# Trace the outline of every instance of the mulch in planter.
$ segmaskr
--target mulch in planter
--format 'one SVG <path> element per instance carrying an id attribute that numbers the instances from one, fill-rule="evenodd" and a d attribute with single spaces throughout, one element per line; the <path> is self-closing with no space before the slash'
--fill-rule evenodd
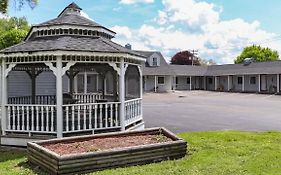
<path id="1" fill-rule="evenodd" d="M 114 136 L 99 138 L 90 139 L 81 141 L 70 142 L 52 143 L 48 144 L 48 143 L 41 145 L 42 146 L 47 149 L 52 151 L 60 155 L 76 154 L 81 153 L 93 152 L 97 152 L 105 150 L 112 150 L 116 149 L 129 147 L 136 146 L 151 144 L 159 143 L 168 142 L 172 141 L 172 139 L 167 137 L 162 134 L 157 134 L 153 135 L 149 134 L 137 134 L 139 135 L 118 136 Z"/>

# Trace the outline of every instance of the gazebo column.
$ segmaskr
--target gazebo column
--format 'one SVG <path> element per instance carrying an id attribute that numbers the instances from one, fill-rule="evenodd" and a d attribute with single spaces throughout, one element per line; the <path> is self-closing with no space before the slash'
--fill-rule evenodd
<path id="1" fill-rule="evenodd" d="M 112 71 L 113 79 L 113 91 L 114 101 L 117 101 L 118 97 L 117 88 L 117 73 L 114 71 Z"/>
<path id="2" fill-rule="evenodd" d="M 66 71 L 66 74 L 69 79 L 69 90 L 70 92 L 68 93 L 73 94 L 74 92 L 74 80 L 75 76 L 79 73 L 79 71 L 75 71 L 75 73 L 71 67 L 70 69 L 67 73 Z"/>
<path id="3" fill-rule="evenodd" d="M 101 74 L 102 82 L 102 96 L 104 100 L 105 98 L 105 87 L 106 89 L 105 82 L 105 75 L 106 77 L 105 73 L 103 73 Z"/>
<path id="4" fill-rule="evenodd" d="M 2 135 L 4 135 L 6 134 L 7 124 L 6 107 L 5 105 L 7 104 L 7 93 L 8 95 L 7 86 L 7 81 L 8 73 L 17 65 L 15 64 L 9 64 L 9 66 L 6 65 L 4 59 L 2 59 L 2 83 L 1 81 L 2 90 L 1 111 L 1 123 Z"/>
<path id="5" fill-rule="evenodd" d="M 57 69 L 56 82 L 56 100 L 57 114 L 56 118 L 57 124 L 57 138 L 62 138 L 63 136 L 63 111 L 62 107 L 63 103 L 62 83 L 62 57 L 57 57 L 56 64 Z"/>
<path id="6" fill-rule="evenodd" d="M 52 63 L 49 62 L 45 63 L 53 72 L 56 77 L 56 107 L 57 111 L 56 116 L 57 138 L 62 138 L 63 136 L 63 97 L 62 78 L 66 71 L 70 69 L 70 67 L 74 65 L 76 63 L 74 62 L 68 62 L 65 67 L 63 67 L 62 62 L 62 56 L 57 56 L 56 59 L 56 67 L 54 67 Z"/>
<path id="7" fill-rule="evenodd" d="M 120 64 L 120 68 L 119 83 L 119 94 L 120 108 L 119 112 L 121 128 L 122 131 L 125 131 L 125 73 L 128 66 L 127 64 L 124 64 L 124 58 L 121 58 Z"/>
<path id="8" fill-rule="evenodd" d="M 143 90 L 143 79 L 142 76 L 143 78 L 142 72 L 142 70 L 141 66 L 138 66 L 139 76 L 139 81 L 140 79 L 139 83 L 140 89 L 139 94 L 140 92 L 139 96 L 142 100 Z"/>
<path id="9" fill-rule="evenodd" d="M 6 123 L 6 110 L 5 106 L 7 102 L 7 77 L 5 76 L 6 68 L 4 60 L 2 62 L 2 67 L 1 65 L 2 71 L 2 75 L 1 80 L 2 78 L 1 86 L 2 86 L 1 90 L 2 88 L 2 92 L 1 96 L 2 94 L 1 107 L 1 123 L 2 135 L 5 135 Z"/>
<path id="10" fill-rule="evenodd" d="M 26 71 L 26 72 L 29 76 L 31 80 L 31 103 L 34 104 L 36 103 L 36 80 L 37 76 L 43 72 L 43 71 L 40 70 L 36 71 L 35 66 L 32 66 L 31 70 Z"/>

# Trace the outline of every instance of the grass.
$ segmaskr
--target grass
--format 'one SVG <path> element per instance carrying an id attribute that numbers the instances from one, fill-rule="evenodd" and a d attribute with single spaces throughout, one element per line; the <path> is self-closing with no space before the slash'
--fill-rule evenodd
<path id="1" fill-rule="evenodd" d="M 195 175 L 199 174 L 214 175 L 234 175 L 238 174 L 261 175 L 281 175 L 281 132 L 261 132 L 257 133 L 253 132 L 227 131 L 216 131 L 214 132 L 194 132 L 178 134 L 178 135 L 188 141 L 189 152 L 187 156 L 180 160 L 168 161 L 141 166 L 128 167 L 102 171 L 90 174 L 93 175 L 135 175 L 139 174 L 144 175 Z M 13 150 L 1 149 L 0 150 L 0 175 L 37 174 L 45 174 L 35 167 L 30 167 L 27 163 L 26 155 L 25 151 Z"/>

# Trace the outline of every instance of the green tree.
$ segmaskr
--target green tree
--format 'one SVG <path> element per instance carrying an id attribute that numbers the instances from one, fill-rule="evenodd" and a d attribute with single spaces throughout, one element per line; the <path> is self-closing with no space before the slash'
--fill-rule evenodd
<path id="1" fill-rule="evenodd" d="M 38 0 L 13 0 L 15 7 L 20 10 L 26 2 L 32 9 L 38 4 Z M 10 0 L 11 1 L 7 0 L 0 0 L 0 12 L 4 14 L 7 14 L 8 10 L 9 3 L 12 1 Z"/>
<path id="2" fill-rule="evenodd" d="M 235 64 L 243 63 L 246 58 L 253 58 L 254 60 L 254 62 L 259 62 L 270 61 L 279 60 L 279 55 L 277 51 L 272 50 L 269 48 L 264 48 L 260 46 L 252 45 L 254 46 L 249 46 L 244 48 L 242 52 L 235 60 Z"/>
<path id="3" fill-rule="evenodd" d="M 4 19 L 0 19 L 0 50 L 7 47 L 14 45 L 22 41 L 26 36 L 30 28 L 30 27 L 28 24 L 28 23 L 24 17 L 20 18 L 12 17 L 13 18 Z"/>

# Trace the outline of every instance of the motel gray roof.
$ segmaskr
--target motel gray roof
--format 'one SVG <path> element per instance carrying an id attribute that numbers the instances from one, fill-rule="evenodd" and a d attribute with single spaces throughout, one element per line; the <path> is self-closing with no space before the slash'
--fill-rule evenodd
<path id="1" fill-rule="evenodd" d="M 208 66 L 208 68 L 206 74 L 207 75 L 212 76 L 229 75 L 233 75 L 252 74 L 276 74 L 281 72 L 281 61 L 269 61 L 267 62 L 263 62 L 251 63 L 250 65 L 236 64 L 216 65 Z"/>
<path id="2" fill-rule="evenodd" d="M 200 66 L 184 65 L 170 65 L 170 66 L 174 73 L 174 75 L 181 76 L 204 76 L 206 74 L 207 70 L 207 66 Z"/>
<path id="3" fill-rule="evenodd" d="M 281 60 L 277 61 L 260 62 L 252 63 L 248 65 L 240 64 L 230 64 L 218 65 L 202 66 L 180 65 L 175 65 L 167 64 L 165 60 L 160 52 L 146 51 L 136 51 L 143 55 L 148 59 L 152 54 L 157 53 L 161 56 L 160 63 L 160 67 L 152 67 L 147 64 L 143 67 L 143 75 L 160 75 L 183 76 L 217 76 L 236 75 L 267 74 L 281 74 Z"/>
<path id="4" fill-rule="evenodd" d="M 165 60 L 161 53 L 156 51 L 134 51 L 146 57 L 147 61 L 150 57 L 150 56 L 154 54 L 155 53 L 159 55 L 160 57 L 160 66 L 148 66 L 148 64 L 146 63 L 143 64 L 143 75 L 158 75 L 158 76 L 172 75 L 174 74 L 173 70 L 170 67 L 170 66 Z"/>

